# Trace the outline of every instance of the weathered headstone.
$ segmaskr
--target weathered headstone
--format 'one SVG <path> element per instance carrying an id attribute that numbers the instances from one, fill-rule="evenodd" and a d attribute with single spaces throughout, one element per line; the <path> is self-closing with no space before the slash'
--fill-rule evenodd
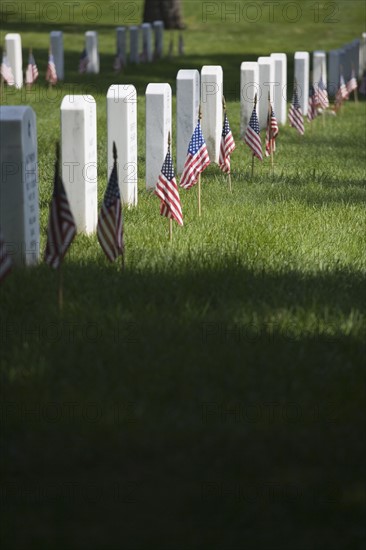
<path id="1" fill-rule="evenodd" d="M 100 66 L 99 58 L 98 41 L 98 35 L 96 31 L 87 31 L 85 34 L 86 46 L 86 50 L 89 62 L 87 68 L 87 73 L 99 74 Z"/>
<path id="2" fill-rule="evenodd" d="M 22 56 L 22 52 L 21 35 L 14 33 L 10 33 L 5 36 L 5 46 L 7 54 L 8 61 L 11 68 L 14 77 L 15 87 L 19 89 L 23 87 L 23 77 Z"/>
<path id="3" fill-rule="evenodd" d="M 107 96 L 107 116 L 108 178 L 113 167 L 113 142 L 115 142 L 118 156 L 117 161 L 118 175 L 120 191 L 123 204 L 129 206 L 137 206 L 137 96 L 135 87 L 131 85 L 113 85 L 108 89 Z"/>
<path id="4" fill-rule="evenodd" d="M 78 232 L 92 233 L 96 230 L 97 220 L 97 146 L 96 123 L 96 104 L 94 98 L 89 95 L 66 95 L 61 102 L 62 166 L 62 176 L 72 212 L 74 216 Z"/>
<path id="5" fill-rule="evenodd" d="M 314 86 L 318 84 L 321 78 L 322 78 L 324 85 L 327 86 L 327 72 L 326 55 L 326 51 L 314 51 L 312 60 L 313 64 L 312 73 L 312 83 Z"/>
<path id="6" fill-rule="evenodd" d="M 36 115 L 30 106 L 0 106 L 0 158 L 1 168 L 0 189 L 0 224 L 7 246 L 7 250 L 15 265 L 33 265 L 37 263 L 39 258 L 40 235 L 39 230 L 38 172 Z"/>
<path id="7" fill-rule="evenodd" d="M 156 184 L 167 152 L 168 144 L 168 135 L 172 128 L 172 94 L 170 85 L 166 83 L 159 84 L 157 83 L 150 83 L 146 89 L 146 186 L 147 190 L 154 189 Z"/>
<path id="8" fill-rule="evenodd" d="M 299 101 L 303 116 L 307 115 L 308 109 L 309 87 L 309 53 L 305 51 L 299 51 L 295 52 L 294 59 L 294 75 L 297 85 L 297 89 Z"/>
<path id="9" fill-rule="evenodd" d="M 51 31 L 50 36 L 51 50 L 54 58 L 55 66 L 58 80 L 64 80 L 64 52 L 63 35 L 62 31 Z"/>
<path id="10" fill-rule="evenodd" d="M 202 121 L 201 120 L 202 132 L 206 143 L 210 161 L 218 163 L 219 159 L 220 147 L 223 122 L 223 106 L 222 102 L 223 92 L 223 71 L 221 66 L 206 65 L 201 68 L 201 99 Z"/>
<path id="11" fill-rule="evenodd" d="M 163 54 L 163 41 L 164 25 L 163 21 L 158 20 L 153 22 L 154 36 L 154 56 L 157 60 L 158 59 L 162 58 Z"/>
<path id="12" fill-rule="evenodd" d="M 177 154 L 176 169 L 178 174 L 182 173 L 188 150 L 188 146 L 193 133 L 198 121 L 199 106 L 200 100 L 200 76 L 198 70 L 179 70 L 177 74 L 177 128 Z"/>
<path id="13" fill-rule="evenodd" d="M 130 35 L 130 62 L 134 64 L 138 64 L 140 62 L 139 41 L 139 27 L 135 26 L 131 26 L 129 29 Z"/>
<path id="14" fill-rule="evenodd" d="M 142 58 L 143 62 L 151 62 L 153 58 L 152 43 L 152 27 L 150 23 L 144 23 L 141 25 L 142 37 Z"/>
<path id="15" fill-rule="evenodd" d="M 254 101 L 255 95 L 259 96 L 259 71 L 257 62 L 242 62 L 241 65 L 240 88 L 240 133 L 241 137 L 244 137 L 245 132 L 250 120 L 254 105 Z"/>
<path id="16" fill-rule="evenodd" d="M 271 56 L 274 66 L 274 81 L 273 98 L 271 98 L 275 114 L 278 123 L 283 125 L 286 123 L 287 115 L 287 56 L 283 53 L 272 53 Z"/>
<path id="17" fill-rule="evenodd" d="M 259 83 L 260 92 L 258 98 L 258 117 L 260 129 L 266 128 L 267 124 L 268 108 L 268 93 L 270 93 L 271 100 L 273 100 L 274 78 L 274 59 L 268 56 L 258 57 Z"/>
<path id="18" fill-rule="evenodd" d="M 126 46 L 126 39 L 127 31 L 126 27 L 117 27 L 116 30 L 116 51 L 124 67 L 126 64 L 127 58 L 126 51 L 127 53 Z"/>

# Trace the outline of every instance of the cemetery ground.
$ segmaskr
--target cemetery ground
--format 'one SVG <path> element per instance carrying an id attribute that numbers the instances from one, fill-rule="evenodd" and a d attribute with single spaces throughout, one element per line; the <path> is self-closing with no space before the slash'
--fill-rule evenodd
<path id="1" fill-rule="evenodd" d="M 23 53 L 32 45 L 41 76 L 31 92 L 5 90 L 3 104 L 31 104 L 37 115 L 40 199 L 41 247 L 44 251 L 53 177 L 54 145 L 60 134 L 60 102 L 74 82 L 75 93 L 91 93 L 97 101 L 98 130 L 98 197 L 100 206 L 106 186 L 106 92 L 111 83 L 134 84 L 138 91 L 139 207 L 124 211 L 126 270 L 106 260 L 95 236 L 77 236 L 64 262 L 64 310 L 60 316 L 57 305 L 57 274 L 43 263 L 33 269 L 15 269 L 0 288 L 1 360 L 1 540 L 4 548 L 111 548 L 311 550 L 361 548 L 364 542 L 364 387 L 363 376 L 365 320 L 365 102 L 347 102 L 340 116 L 315 119 L 302 138 L 288 126 L 280 128 L 273 177 L 269 161 L 256 162 L 254 179 L 250 178 L 251 153 L 239 137 L 239 64 L 275 50 L 288 53 L 289 83 L 292 77 L 294 50 L 336 47 L 360 34 L 364 7 L 357 1 L 347 13 L 339 2 L 341 21 L 333 26 L 312 24 L 313 12 L 297 27 L 279 21 L 277 32 L 270 23 L 231 25 L 213 21 L 210 34 L 191 3 L 184 4 L 189 29 L 185 34 L 186 55 L 136 67 L 128 66 L 124 74 L 114 76 L 114 22 L 110 19 L 100 28 L 101 74 L 96 77 L 76 74 L 86 25 L 80 18 L 63 29 L 75 35 L 72 42 L 65 41 L 66 82 L 49 91 L 43 83 L 51 22 L 30 27 L 8 23 L 5 28 L 22 33 Z M 173 243 L 168 242 L 168 221 L 159 215 L 159 199 L 145 192 L 145 88 L 148 82 L 170 82 L 175 93 L 175 75 L 180 68 L 200 68 L 204 64 L 222 64 L 229 119 L 238 148 L 232 155 L 232 194 L 217 167 L 211 166 L 202 176 L 202 218 L 197 218 L 197 190 L 180 191 L 185 226 L 173 228 Z"/>

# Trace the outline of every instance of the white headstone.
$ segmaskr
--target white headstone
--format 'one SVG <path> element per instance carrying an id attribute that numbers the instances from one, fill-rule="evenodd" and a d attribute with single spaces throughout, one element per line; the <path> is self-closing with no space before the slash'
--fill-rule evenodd
<path id="1" fill-rule="evenodd" d="M 309 53 L 304 51 L 295 52 L 294 59 L 294 75 L 297 85 L 297 89 L 299 101 L 303 116 L 307 115 L 308 109 L 309 87 Z"/>
<path id="2" fill-rule="evenodd" d="M 139 27 L 135 26 L 131 26 L 129 29 L 130 35 L 130 62 L 136 64 L 140 63 L 139 41 Z"/>
<path id="3" fill-rule="evenodd" d="M 285 125 L 287 117 L 287 56 L 283 53 L 272 53 L 271 56 L 274 66 L 274 85 L 272 102 L 276 118 L 279 124 Z"/>
<path id="4" fill-rule="evenodd" d="M 334 97 L 339 87 L 340 80 L 341 68 L 343 68 L 345 61 L 345 49 L 338 49 L 336 50 L 330 50 L 328 58 L 328 93 L 330 97 Z"/>
<path id="5" fill-rule="evenodd" d="M 223 71 L 221 66 L 207 65 L 202 67 L 201 72 L 201 100 L 202 122 L 201 120 L 202 132 L 206 143 L 210 161 L 218 163 L 219 157 L 222 130 L 223 126 L 223 106 L 222 102 L 223 92 Z"/>
<path id="6" fill-rule="evenodd" d="M 152 41 L 152 27 L 150 23 L 144 23 L 141 25 L 142 35 L 142 60 L 145 62 L 151 62 L 153 58 Z"/>
<path id="7" fill-rule="evenodd" d="M 178 71 L 176 80 L 177 88 L 177 120 L 177 153 L 176 170 L 178 174 L 182 173 L 188 150 L 188 146 L 193 133 L 198 121 L 200 97 L 200 76 L 198 70 L 185 70 L 183 69 Z"/>
<path id="8" fill-rule="evenodd" d="M 126 51 L 127 53 L 126 44 L 126 39 L 127 31 L 126 27 L 117 27 L 116 30 L 116 51 L 120 58 L 124 66 L 126 65 L 127 58 Z"/>
<path id="9" fill-rule="evenodd" d="M 270 93 L 271 100 L 273 100 L 274 78 L 274 59 L 268 56 L 258 57 L 259 79 L 259 84 L 260 92 L 258 98 L 258 117 L 260 129 L 266 128 L 267 124 L 268 108 L 268 93 Z"/>
<path id="10" fill-rule="evenodd" d="M 29 106 L 0 106 L 0 158 L 1 168 L 0 185 L 0 224 L 7 246 L 8 253 L 16 265 L 32 265 L 38 263 L 39 255 L 40 236 L 39 229 L 38 172 L 36 115 Z"/>
<path id="11" fill-rule="evenodd" d="M 89 95 L 66 95 L 63 99 L 61 105 L 61 118 L 62 176 L 72 212 L 74 216 L 78 232 L 92 233 L 96 230 L 97 220 L 97 146 L 96 123 L 96 104 L 94 98 Z"/>
<path id="12" fill-rule="evenodd" d="M 255 95 L 259 96 L 259 71 L 257 62 L 241 62 L 240 91 L 240 135 L 243 137 L 250 120 L 254 105 L 254 101 Z"/>
<path id="13" fill-rule="evenodd" d="M 154 30 L 154 56 L 157 60 L 158 59 L 162 58 L 163 54 L 163 41 L 164 25 L 163 21 L 157 20 L 159 21 L 154 21 L 152 25 Z"/>
<path id="14" fill-rule="evenodd" d="M 150 83 L 146 89 L 146 185 L 147 190 L 155 188 L 168 148 L 168 135 L 172 127 L 172 94 L 170 85 L 166 83 L 161 84 L 155 83 Z"/>
<path id="15" fill-rule="evenodd" d="M 10 33 L 5 36 L 5 48 L 7 53 L 8 61 L 13 73 L 15 83 L 15 87 L 19 89 L 23 87 L 23 78 L 22 55 L 22 49 L 21 38 L 20 34 Z"/>
<path id="16" fill-rule="evenodd" d="M 98 35 L 96 31 L 87 31 L 85 34 L 86 46 L 86 50 L 89 62 L 87 68 L 87 73 L 99 74 L 100 66 L 99 58 L 98 41 Z"/>
<path id="17" fill-rule="evenodd" d="M 107 142 L 108 152 L 107 156 L 108 160 L 108 178 L 113 167 L 113 141 L 116 145 L 118 158 L 117 160 L 119 187 L 123 204 L 129 206 L 137 206 L 137 96 L 135 87 L 131 85 L 113 85 L 108 89 L 107 96 L 107 134 L 108 138 Z"/>
<path id="18" fill-rule="evenodd" d="M 362 35 L 360 42 L 359 51 L 359 70 L 358 74 L 360 78 L 361 78 L 366 70 L 366 33 L 365 31 Z"/>
<path id="19" fill-rule="evenodd" d="M 350 43 L 344 46 L 345 53 L 344 60 L 343 74 L 346 83 L 350 80 L 352 72 L 353 55 L 353 45 Z"/>
<path id="20" fill-rule="evenodd" d="M 352 62 L 354 67 L 356 78 L 357 80 L 359 73 L 359 61 L 360 45 L 360 41 L 359 39 L 355 39 L 352 43 Z"/>
<path id="21" fill-rule="evenodd" d="M 63 35 L 62 31 L 51 31 L 50 36 L 51 50 L 54 58 L 55 66 L 58 80 L 64 80 L 64 54 Z"/>
<path id="22" fill-rule="evenodd" d="M 313 58 L 312 83 L 314 86 L 318 84 L 321 78 L 322 78 L 324 85 L 327 86 L 327 72 L 326 55 L 326 51 L 313 51 Z"/>

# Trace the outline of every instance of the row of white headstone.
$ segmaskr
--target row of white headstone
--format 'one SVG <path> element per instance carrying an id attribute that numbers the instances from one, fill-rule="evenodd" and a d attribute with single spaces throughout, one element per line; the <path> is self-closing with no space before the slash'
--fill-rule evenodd
<path id="1" fill-rule="evenodd" d="M 156 21 L 152 23 L 144 23 L 140 26 L 122 27 L 116 27 L 116 53 L 119 57 L 121 64 L 125 65 L 129 62 L 135 64 L 142 62 L 151 62 L 154 58 L 158 59 L 163 56 L 163 47 L 164 25 L 162 21 Z M 5 37 L 5 49 L 7 53 L 8 61 L 13 73 L 16 88 L 21 88 L 23 85 L 23 67 L 21 35 L 16 33 L 8 33 Z M 64 80 L 65 76 L 64 63 L 64 43 L 63 32 L 54 30 L 50 34 L 50 46 L 54 59 L 56 71 L 59 80 Z M 98 41 L 98 33 L 95 31 L 87 31 L 85 34 L 85 49 L 89 61 L 87 69 L 88 73 L 98 74 L 100 71 L 100 61 Z M 129 32 L 130 44 L 129 53 L 127 46 L 127 34 Z"/>
<path id="2" fill-rule="evenodd" d="M 1 158 L 0 211 L 1 227 L 7 243 L 11 243 L 14 248 L 11 253 L 15 263 L 27 264 L 37 263 L 39 254 L 38 168 L 36 116 L 30 107 L 2 106 L 0 110 L 0 154 Z M 97 123 L 96 102 L 92 96 L 65 95 L 61 105 L 61 128 L 62 176 L 79 232 L 92 233 L 96 230 L 97 220 Z M 203 66 L 200 74 L 197 70 L 180 70 L 177 75 L 177 156 L 176 167 L 179 175 L 182 171 L 187 154 L 187 148 L 197 122 L 200 103 L 202 112 L 202 128 L 211 162 L 218 162 L 223 120 L 223 71 L 221 66 Z M 137 90 L 131 85 L 112 85 L 107 92 L 107 120 L 108 176 L 112 168 L 112 145 L 114 140 L 117 146 L 119 183 L 123 205 L 137 206 Z M 253 107 L 254 92 L 262 91 L 258 104 L 259 121 L 262 128 L 266 126 L 268 103 L 268 91 L 271 91 L 277 118 L 283 125 L 286 120 L 286 54 L 278 53 L 267 57 L 260 57 L 257 62 L 244 62 L 241 67 L 241 134 L 245 132 Z M 146 90 L 146 188 L 151 191 L 155 186 L 168 148 L 168 135 L 172 130 L 172 92 L 169 84 L 150 83 Z M 295 77 L 302 92 L 301 100 L 304 114 L 307 110 L 307 97 L 309 81 L 309 52 L 295 52 Z M 320 69 L 325 57 L 316 52 L 313 63 L 313 72 Z"/>

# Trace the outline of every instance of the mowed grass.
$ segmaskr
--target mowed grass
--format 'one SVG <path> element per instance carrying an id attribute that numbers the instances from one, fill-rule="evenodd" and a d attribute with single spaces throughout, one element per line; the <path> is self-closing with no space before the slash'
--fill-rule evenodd
<path id="1" fill-rule="evenodd" d="M 77 236 L 64 263 L 64 310 L 60 316 L 57 305 L 57 274 L 43 264 L 33 269 L 15 269 L 0 288 L 1 401 L 1 540 L 3 548 L 213 549 L 308 550 L 363 548 L 364 538 L 364 408 L 365 262 L 365 103 L 348 102 L 340 116 L 315 120 L 302 138 L 290 127 L 280 129 L 273 177 L 268 160 L 255 163 L 255 178 L 250 179 L 251 155 L 239 136 L 239 62 L 272 51 L 336 47 L 362 33 L 363 2 L 338 2 L 340 22 L 314 24 L 312 12 L 295 24 L 278 20 L 276 28 L 264 19 L 256 24 L 221 20 L 217 14 L 208 27 L 194 3 L 184 2 L 186 55 L 149 66 L 129 67 L 117 82 L 135 84 L 138 90 L 139 207 L 124 211 L 126 269 L 106 261 L 95 237 Z M 223 64 L 229 118 L 238 147 L 232 157 L 232 194 L 225 178 L 214 165 L 202 177 L 202 218 L 197 218 L 197 189 L 181 193 L 185 227 L 174 226 L 173 243 L 168 242 L 168 221 L 159 216 L 159 199 L 145 192 L 144 90 L 149 81 L 171 82 L 175 94 L 175 78 L 178 68 L 200 68 L 203 63 Z M 21 26 L 24 47 L 33 46 L 42 77 L 32 92 L 5 91 L 3 104 L 31 104 L 37 115 L 40 184 L 41 248 L 44 252 L 53 174 L 54 144 L 60 136 L 60 103 L 65 92 L 93 93 L 98 105 L 98 199 L 100 205 L 106 186 L 106 90 L 116 79 L 112 72 L 115 22 L 110 14 L 101 23 L 102 74 L 97 77 L 76 75 L 86 24 L 80 12 L 74 21 L 59 24 L 70 35 L 66 45 L 66 67 L 73 67 L 65 82 L 50 93 L 43 84 L 49 31 L 56 27 L 48 21 Z M 2 27 L 16 32 L 16 17 Z"/>

